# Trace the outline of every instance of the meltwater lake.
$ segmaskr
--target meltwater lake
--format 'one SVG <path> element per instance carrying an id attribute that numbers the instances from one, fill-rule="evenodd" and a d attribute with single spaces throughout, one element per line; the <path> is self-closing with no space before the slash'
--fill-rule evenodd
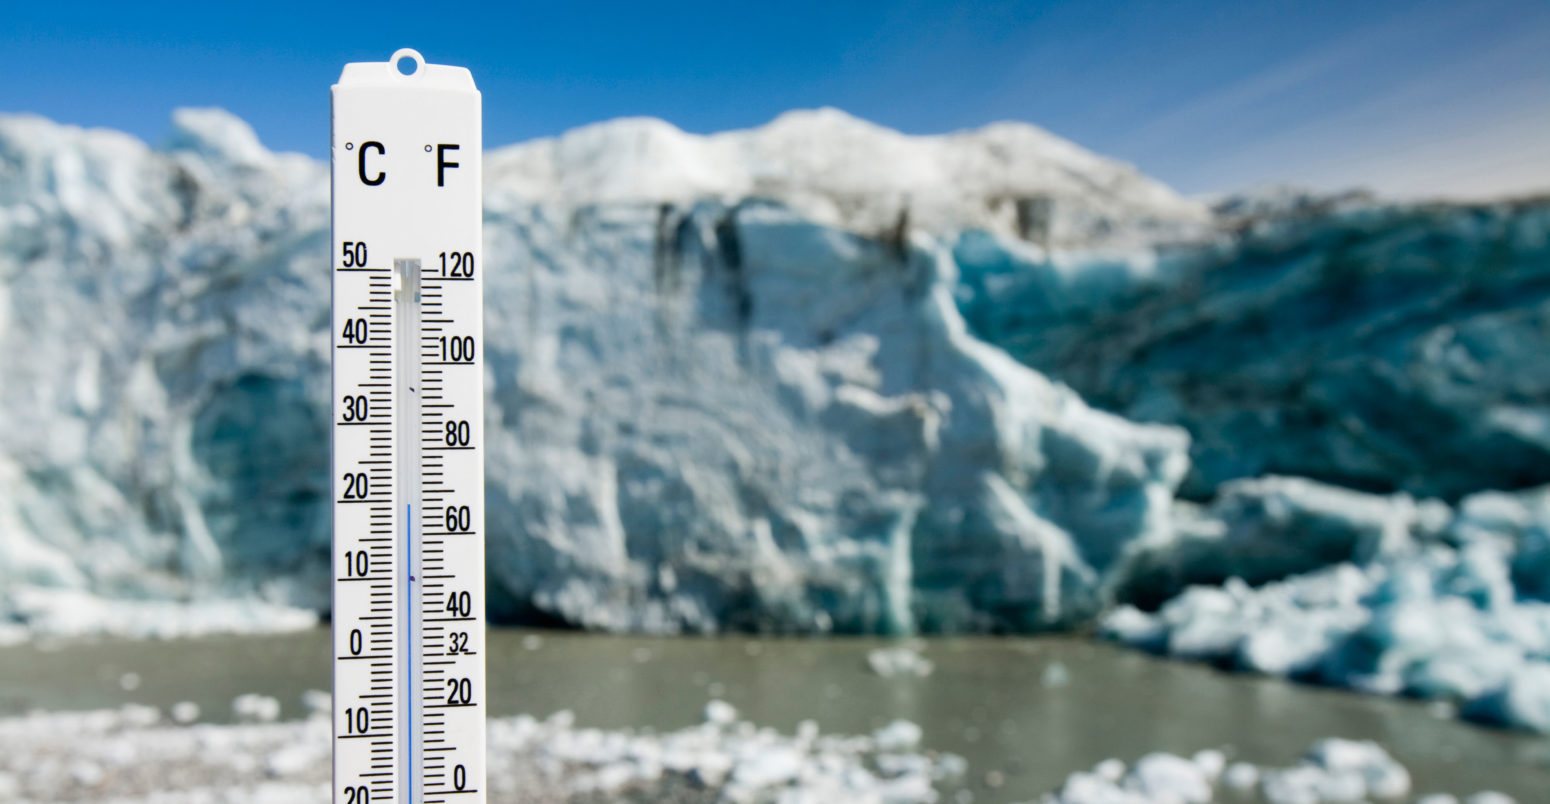
<path id="1" fill-rule="evenodd" d="M 698 723 L 708 700 L 725 699 L 756 724 L 791 732 L 802 720 L 814 719 L 826 733 L 866 733 L 899 717 L 914 721 L 924 729 L 924 748 L 953 752 L 968 759 L 969 775 L 943 799 L 966 787 L 976 802 L 1025 801 L 1058 787 L 1068 774 L 1114 756 L 1128 762 L 1157 749 L 1186 755 L 1203 748 L 1224 748 L 1231 758 L 1272 765 L 1289 765 L 1317 738 L 1333 736 L 1376 740 L 1411 771 L 1416 793 L 1500 790 L 1524 802 L 1550 801 L 1550 738 L 1493 730 L 1458 721 L 1448 712 L 1422 702 L 1386 699 L 1226 673 L 1208 667 L 1168 661 L 1082 638 L 945 638 L 913 642 L 936 669 L 927 677 L 885 678 L 868 669 L 868 652 L 899 644 L 875 639 L 653 638 L 499 629 L 491 631 L 488 664 L 492 715 L 575 713 L 577 726 L 666 730 Z M 39 642 L 0 649 L 0 715 L 107 707 L 133 702 L 166 708 L 179 701 L 194 701 L 207 721 L 230 721 L 234 697 L 254 691 L 280 699 L 283 719 L 304 716 L 303 692 L 330 688 L 329 634 L 323 629 L 291 634 L 168 641 Z"/>

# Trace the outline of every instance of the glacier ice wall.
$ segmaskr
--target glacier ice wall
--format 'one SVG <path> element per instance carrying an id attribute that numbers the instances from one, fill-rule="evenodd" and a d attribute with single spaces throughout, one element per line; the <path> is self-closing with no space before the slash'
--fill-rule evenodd
<path id="1" fill-rule="evenodd" d="M 12 617 L 51 621 L 83 591 L 130 601 L 204 598 L 234 582 L 252 587 L 304 575 L 316 609 L 327 558 L 327 454 L 316 447 L 326 435 L 326 318 L 326 172 L 310 159 L 268 154 L 245 125 L 220 113 L 180 112 L 176 140 L 162 153 L 115 132 L 84 131 L 29 117 L 7 118 L 0 126 L 0 407 L 7 425 L 0 437 L 0 578 Z"/>
<path id="2" fill-rule="evenodd" d="M 729 189 L 778 199 L 612 197 L 599 180 L 643 173 L 622 169 L 587 180 L 588 155 L 636 146 L 635 123 L 532 147 L 557 151 L 535 162 L 518 152 L 491 156 L 486 215 L 489 565 L 498 614 L 604 628 L 705 631 L 736 627 L 799 631 L 1021 630 L 1068 625 L 1094 613 L 1108 573 L 1132 541 L 1166 539 L 1171 493 L 1187 468 L 1187 437 L 1177 428 L 1131 424 L 1088 407 L 1075 395 L 968 334 L 954 302 L 955 262 L 938 241 L 887 206 L 828 221 L 822 208 L 856 211 L 873 175 L 808 196 L 766 181 Z M 0 382 L 0 604 L 12 622 L 90 624 L 64 610 L 95 594 L 126 610 L 167 601 L 256 601 L 327 610 L 328 257 L 326 168 L 304 157 L 268 153 L 243 123 L 217 111 L 182 110 L 170 145 L 157 151 L 115 132 L 85 131 L 30 117 L 0 117 Z M 915 193 L 950 179 L 931 159 L 1030 161 L 1019 179 L 927 209 L 940 221 L 1006 226 L 1005 194 L 1038 201 L 1047 236 L 1128 247 L 1151 226 L 1187 231 L 1201 222 L 1200 208 L 1060 140 L 1008 129 L 913 150 L 889 131 L 880 146 L 917 160 Z M 781 120 L 752 146 L 764 161 L 809 159 L 836 117 Z M 1046 143 L 1025 157 L 1006 156 L 1002 140 L 1018 134 Z M 247 627 L 264 627 L 269 609 L 249 605 L 234 615 Z M 1152 211 L 1141 230 L 1118 226 L 1140 206 Z M 535 165 L 555 182 L 533 183 L 511 164 Z M 703 168 L 703 153 L 673 163 L 681 176 Z M 868 129 L 844 121 L 851 150 Z M 893 221 L 882 237 L 867 237 L 873 219 Z"/>
<path id="3" fill-rule="evenodd" d="M 610 206 L 583 210 L 560 228 L 531 206 L 490 203 L 490 245 L 504 270 L 488 274 L 489 364 L 493 381 L 489 470 L 492 575 L 511 596 L 566 620 L 598 627 L 711 630 L 724 623 L 792 630 L 890 631 L 1049 627 L 1087 617 L 1098 605 L 1100 575 L 1130 540 L 1166 526 L 1171 490 L 1185 470 L 1183 433 L 1168 428 L 1138 427 L 1090 409 L 1071 393 L 967 335 L 951 298 L 952 262 L 926 242 L 900 248 L 809 222 L 778 205 L 706 203 L 685 212 L 672 207 Z"/>
<path id="4" fill-rule="evenodd" d="M 1058 258 L 1013 241 L 968 232 L 953 248 L 964 276 L 958 298 L 974 332 L 1073 388 L 1096 405 L 1133 419 L 1184 425 L 1194 438 L 1185 495 L 1209 499 L 1225 481 L 1268 474 L 1299 475 L 1360 489 L 1456 499 L 1478 490 L 1523 488 L 1550 482 L 1550 202 L 1543 199 L 1472 205 L 1425 204 L 1391 205 L 1349 195 L 1328 199 L 1240 199 L 1223 205 L 1220 217 L 1228 231 L 1211 248 Z"/>

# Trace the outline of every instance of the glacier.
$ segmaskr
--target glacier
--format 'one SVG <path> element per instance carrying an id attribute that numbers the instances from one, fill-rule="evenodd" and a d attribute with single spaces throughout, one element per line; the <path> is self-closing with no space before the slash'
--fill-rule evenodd
<path id="1" fill-rule="evenodd" d="M 790 113 L 761 128 L 699 137 L 653 120 L 626 119 L 488 152 L 485 202 L 488 567 L 492 614 L 501 621 L 664 633 L 951 633 L 1087 628 L 1159 653 L 1356 689 L 1443 699 L 1474 720 L 1550 732 L 1550 505 L 1545 502 L 1550 203 L 1387 205 L 1362 196 L 1235 198 L 1211 208 L 1033 127 L 1005 124 L 939 137 L 908 137 L 829 110 Z M 34 633 L 172 635 L 302 628 L 328 615 L 328 169 L 308 156 L 270 153 L 243 122 L 219 110 L 180 110 L 164 146 L 29 116 L 0 116 L 0 417 L 0 642 Z"/>
<path id="2" fill-rule="evenodd" d="M 1550 481 L 1550 200 L 1544 197 L 1474 204 L 1388 203 L 1358 193 L 1320 197 L 1283 190 L 1227 199 L 1215 207 L 1220 231 L 1203 245 L 1168 246 L 1137 252 L 1056 254 L 1007 238 L 966 231 L 952 247 L 964 277 L 958 297 L 973 332 L 1083 395 L 1089 402 L 1133 420 L 1180 425 L 1190 431 L 1192 467 L 1181 492 L 1192 499 L 1209 500 L 1227 481 L 1269 474 L 1301 476 L 1362 490 L 1457 500 L 1475 491 L 1531 487 Z"/>
<path id="3" fill-rule="evenodd" d="M 765 128 L 701 138 L 646 121 L 623 121 L 490 153 L 487 163 L 487 492 L 492 610 L 501 618 L 609 629 L 706 632 L 735 628 L 803 632 L 1018 630 L 1067 627 L 1090 619 L 1102 605 L 1107 574 L 1136 539 L 1166 540 L 1172 494 L 1187 468 L 1187 436 L 1176 427 L 1134 424 L 1087 406 L 1077 395 L 969 334 L 955 301 L 956 264 L 933 227 L 968 226 L 1123 252 L 1160 237 L 1198 237 L 1209 211 L 1131 170 L 1025 125 L 911 139 L 827 110 L 786 115 Z M 106 600 L 124 631 L 136 610 L 163 621 L 169 600 L 207 613 L 174 633 L 217 627 L 224 609 L 231 628 L 295 627 L 296 617 L 264 617 L 262 605 L 328 612 L 327 168 L 305 156 L 269 153 L 243 122 L 216 110 L 179 110 L 165 147 L 27 116 L 0 117 L 0 408 L 9 425 L 0 434 L 0 607 L 11 626 L 89 630 L 82 600 Z M 856 156 L 872 150 L 902 160 L 886 169 Z"/>

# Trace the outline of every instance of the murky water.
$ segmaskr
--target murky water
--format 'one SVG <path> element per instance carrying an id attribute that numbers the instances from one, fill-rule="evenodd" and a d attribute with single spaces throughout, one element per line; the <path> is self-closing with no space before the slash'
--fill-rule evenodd
<path id="1" fill-rule="evenodd" d="M 1418 792 L 1501 790 L 1525 803 L 1550 801 L 1550 739 L 1472 727 L 1416 702 L 1389 700 L 1222 673 L 1207 668 L 1161 660 L 1076 638 L 961 638 L 921 642 L 937 670 L 927 678 L 885 679 L 867 670 L 866 653 L 887 643 L 858 639 L 805 640 L 673 639 L 504 630 L 492 632 L 489 659 L 491 714 L 575 712 L 581 726 L 671 729 L 696 723 L 707 699 L 725 698 L 751 720 L 787 731 L 812 718 L 827 732 L 862 733 L 901 717 L 924 727 L 926 746 L 966 756 L 975 801 L 1017 801 L 1058 786 L 1067 774 L 1112 756 L 1130 760 L 1155 749 L 1187 754 L 1205 747 L 1226 747 L 1235 757 L 1266 764 L 1288 764 L 1317 737 L 1332 736 L 1377 739 L 1412 770 Z M 317 631 L 282 636 L 213 638 L 175 642 L 101 642 L 0 648 L 0 713 L 109 706 L 131 701 L 163 706 L 187 699 L 199 704 L 206 720 L 228 719 L 235 695 L 256 691 L 280 698 L 287 717 L 302 714 L 301 692 L 329 688 L 328 634 Z M 1041 681 L 1054 663 L 1065 667 L 1066 683 L 1049 687 Z"/>

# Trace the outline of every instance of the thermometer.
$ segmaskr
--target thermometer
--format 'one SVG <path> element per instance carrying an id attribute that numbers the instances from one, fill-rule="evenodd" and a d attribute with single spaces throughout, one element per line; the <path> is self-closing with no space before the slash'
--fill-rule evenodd
<path id="1" fill-rule="evenodd" d="M 482 421 L 481 98 L 467 69 L 425 63 L 419 53 L 405 48 L 383 63 L 348 63 L 332 92 L 333 696 L 334 804 L 430 804 L 485 801 L 484 533 Z"/>

